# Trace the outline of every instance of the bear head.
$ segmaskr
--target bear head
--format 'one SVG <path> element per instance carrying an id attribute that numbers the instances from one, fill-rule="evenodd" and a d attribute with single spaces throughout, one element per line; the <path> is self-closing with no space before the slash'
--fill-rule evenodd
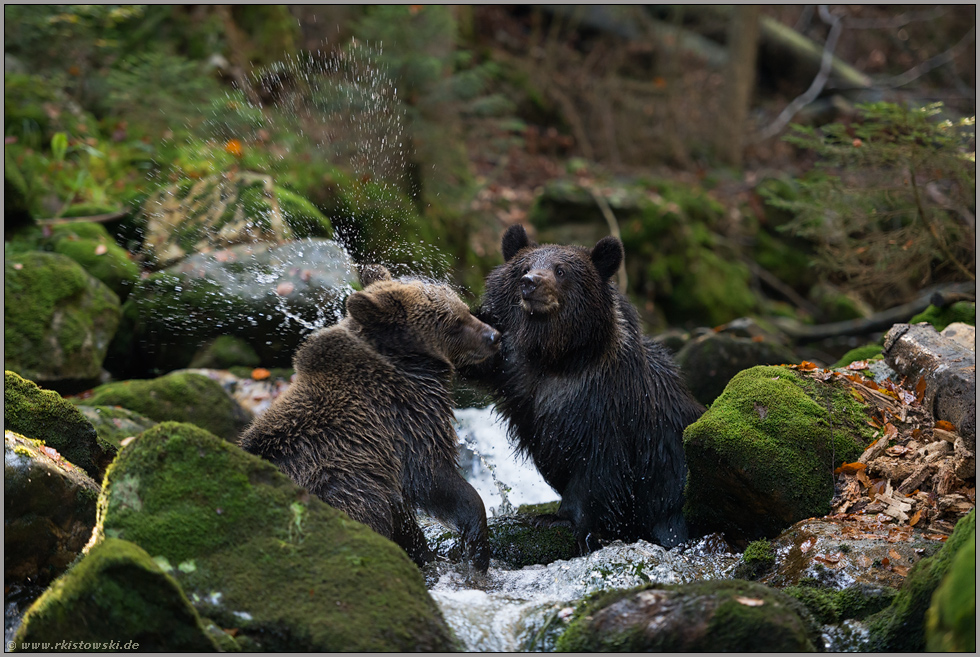
<path id="1" fill-rule="evenodd" d="M 457 366 L 479 363 L 496 353 L 499 346 L 499 334 L 495 329 L 476 318 L 452 288 L 445 284 L 414 279 L 393 279 L 387 269 L 379 265 L 361 267 L 360 276 L 365 289 L 349 295 L 346 304 L 349 316 L 358 324 L 360 329 L 380 351 L 390 354 L 419 355 Z"/>
<path id="2" fill-rule="evenodd" d="M 610 279 L 618 270 L 623 259 L 623 247 L 618 239 L 611 237 L 602 238 L 591 248 L 548 244 L 540 245 L 530 240 L 523 226 L 513 225 L 505 233 L 502 240 L 502 251 L 505 263 L 488 276 L 484 307 L 487 319 L 503 332 L 514 334 L 511 342 L 524 352 L 536 354 L 541 359 L 556 361 L 589 344 L 598 345 L 608 344 L 608 335 L 615 330 L 617 301 L 617 294 Z"/>

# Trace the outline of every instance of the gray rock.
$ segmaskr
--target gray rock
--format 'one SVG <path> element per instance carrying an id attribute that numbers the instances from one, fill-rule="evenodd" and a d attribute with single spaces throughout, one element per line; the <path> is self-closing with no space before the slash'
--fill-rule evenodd
<path id="1" fill-rule="evenodd" d="M 100 487 L 83 470 L 67 461 L 55 449 L 11 431 L 5 431 L 4 492 L 4 560 L 6 584 L 29 582 L 44 585 L 66 570 L 88 541 L 96 520 L 96 505 Z"/>

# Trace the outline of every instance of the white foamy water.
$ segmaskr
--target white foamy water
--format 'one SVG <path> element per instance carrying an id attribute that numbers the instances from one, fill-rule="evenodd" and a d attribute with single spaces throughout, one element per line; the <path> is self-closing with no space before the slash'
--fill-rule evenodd
<path id="1" fill-rule="evenodd" d="M 559 500 L 559 496 L 543 479 L 531 462 L 519 457 L 508 440 L 506 421 L 495 413 L 493 405 L 486 408 L 456 409 L 457 431 L 461 444 L 461 463 L 464 469 L 464 475 L 482 497 L 489 516 L 501 515 L 507 511 L 501 491 L 501 486 L 509 504 L 515 509 L 522 504 L 534 504 Z"/>

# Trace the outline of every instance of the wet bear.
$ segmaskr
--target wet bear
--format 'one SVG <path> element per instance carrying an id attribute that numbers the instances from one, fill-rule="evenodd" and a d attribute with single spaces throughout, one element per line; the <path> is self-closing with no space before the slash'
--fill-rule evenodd
<path id="1" fill-rule="evenodd" d="M 488 569 L 489 557 L 486 511 L 478 492 L 459 474 L 457 444 L 449 385 L 456 366 L 481 362 L 496 353 L 500 334 L 477 319 L 449 286 L 408 279 L 393 280 L 386 268 L 374 266 L 362 269 L 363 290 L 350 295 L 346 302 L 348 316 L 336 325 L 319 330 L 307 338 L 294 356 L 295 381 L 242 435 L 239 442 L 244 449 L 270 461 L 308 491 L 400 545 L 419 566 L 434 558 L 415 519 L 414 508 L 419 508 L 459 530 L 473 565 L 482 573 Z"/>
<path id="2" fill-rule="evenodd" d="M 509 431 L 520 452 L 530 457 L 545 480 L 562 496 L 556 516 L 542 517 L 541 522 L 571 524 L 583 552 L 594 549 L 605 539 L 647 540 L 669 548 L 687 539 L 687 529 L 682 513 L 685 463 L 681 431 L 705 411 L 684 386 L 667 350 L 642 335 L 637 311 L 610 280 L 623 259 L 623 246 L 616 237 L 603 238 L 591 249 L 576 246 L 538 245 L 530 241 L 523 227 L 515 224 L 502 236 L 503 263 L 487 277 L 485 295 L 476 315 L 502 333 L 500 353 L 492 359 L 462 372 L 472 380 L 489 385 L 499 411 L 509 422 Z"/>

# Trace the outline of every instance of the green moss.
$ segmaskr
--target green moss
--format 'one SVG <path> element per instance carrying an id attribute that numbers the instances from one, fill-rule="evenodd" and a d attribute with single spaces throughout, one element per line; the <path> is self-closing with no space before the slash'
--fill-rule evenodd
<path id="1" fill-rule="evenodd" d="M 275 190 L 280 209 L 284 220 L 296 236 L 303 237 L 310 237 L 333 238 L 333 228 L 329 219 L 322 214 L 312 203 L 303 197 L 283 187 L 276 186 Z"/>
<path id="2" fill-rule="evenodd" d="M 913 567 L 891 606 L 869 619 L 870 645 L 868 649 L 879 652 L 921 652 L 926 649 L 925 628 L 926 614 L 933 596 L 944 576 L 950 571 L 954 558 L 959 550 L 968 544 L 971 538 L 975 540 L 976 528 L 975 509 L 958 522 L 954 531 L 939 552 L 932 556 L 921 560 Z"/>
<path id="3" fill-rule="evenodd" d="M 533 564 L 547 564 L 560 559 L 568 560 L 578 555 L 578 549 L 574 535 L 569 528 L 561 527 L 538 528 L 530 521 L 519 516 L 515 518 L 502 518 L 492 520 L 489 528 L 491 557 L 502 561 L 512 568 L 519 568 Z"/>
<path id="4" fill-rule="evenodd" d="M 98 375 L 108 342 L 118 325 L 120 312 L 118 296 L 87 274 L 75 261 L 63 255 L 39 252 L 27 252 L 5 256 L 5 323 L 4 328 L 5 368 L 14 370 L 29 378 L 39 378 L 40 373 L 49 378 L 93 378 Z"/>
<path id="5" fill-rule="evenodd" d="M 256 650 L 268 651 L 445 651 L 455 646 L 434 602 L 428 595 L 420 572 L 399 547 L 298 488 L 274 466 L 189 424 L 165 422 L 147 431 L 123 451 L 110 468 L 100 501 L 98 533 L 133 541 L 168 565 L 198 611 L 222 627 L 239 627 L 238 644 L 244 636 Z"/>
<path id="6" fill-rule="evenodd" d="M 223 335 L 216 338 L 210 343 L 197 352 L 189 365 L 192 368 L 202 368 L 225 369 L 235 366 L 242 366 L 250 368 L 257 367 L 261 362 L 257 352 L 244 340 L 233 336 Z"/>
<path id="7" fill-rule="evenodd" d="M 78 403 L 93 406 L 120 406 L 160 422 L 169 421 L 189 422 L 229 440 L 237 436 L 247 421 L 242 410 L 219 383 L 201 374 L 190 372 L 174 372 L 164 376 L 148 380 L 131 380 L 104 384 L 92 390 L 91 396 L 81 399 Z"/>
<path id="8" fill-rule="evenodd" d="M 114 457 L 117 451 L 115 446 L 99 437 L 93 426 L 77 408 L 54 391 L 46 390 L 10 371 L 5 371 L 4 398 L 4 429 L 41 441 L 55 449 L 68 461 L 82 469 L 97 482 L 101 482 L 104 469 Z"/>
<path id="9" fill-rule="evenodd" d="M 17 651 L 30 651 L 24 643 L 45 642 L 46 650 L 65 650 L 78 648 L 54 645 L 61 641 L 97 644 L 88 648 L 98 652 L 112 650 L 137 649 L 127 642 L 136 643 L 140 651 L 217 651 L 217 646 L 207 634 L 197 614 L 174 579 L 162 571 L 144 550 L 129 542 L 110 538 L 94 546 L 88 554 L 59 579 L 29 608 L 15 637 Z"/>
<path id="10" fill-rule="evenodd" d="M 930 323 L 938 331 L 943 331 L 950 323 L 961 322 L 974 326 L 976 319 L 976 304 L 972 302 L 960 301 L 942 309 L 931 304 L 926 310 L 910 319 L 908 323 L 913 324 L 924 322 Z"/>
<path id="11" fill-rule="evenodd" d="M 104 227 L 99 223 L 79 222 L 81 223 L 63 224 L 52 227 L 52 236 L 46 242 L 53 251 L 67 256 L 79 263 L 90 274 L 105 284 L 124 300 L 141 274 L 137 264 L 131 260 L 126 250 L 117 245 Z"/>
<path id="12" fill-rule="evenodd" d="M 927 649 L 931 652 L 976 652 L 976 537 L 973 533 L 956 553 L 949 570 L 934 594 L 926 618 L 926 629 Z"/>
<path id="13" fill-rule="evenodd" d="M 856 460 L 873 436 L 863 405 L 832 384 L 814 381 L 783 367 L 757 366 L 736 375 L 706 413 L 683 433 L 689 473 L 686 489 L 685 516 L 699 530 L 728 532 L 745 537 L 772 536 L 799 519 L 827 514 L 834 493 L 832 471 L 840 462 Z"/>
<path id="14" fill-rule="evenodd" d="M 794 599 L 760 584 L 736 580 L 718 580 L 680 585 L 656 585 L 625 591 L 610 591 L 594 594 L 579 604 L 567 629 L 556 641 L 556 652 L 694 652 L 813 651 L 819 637 L 808 611 Z M 654 604 L 652 609 L 644 610 L 641 600 L 643 591 L 664 591 L 666 604 Z"/>
<path id="15" fill-rule="evenodd" d="M 122 440 L 139 434 L 157 423 L 153 420 L 128 409 L 115 406 L 97 406 L 77 405 L 78 409 L 93 426 L 101 439 L 119 448 Z"/>
<path id="16" fill-rule="evenodd" d="M 870 360 L 882 356 L 882 345 L 878 344 L 869 344 L 847 351 L 836 363 L 832 365 L 832 368 L 840 368 L 857 361 Z"/>
<path id="17" fill-rule="evenodd" d="M 784 593 L 795 598 L 805 605 L 819 622 L 825 624 L 836 624 L 849 619 L 862 619 L 887 607 L 898 593 L 893 590 L 864 585 L 854 585 L 841 590 L 816 586 L 799 585 L 782 589 Z"/>

